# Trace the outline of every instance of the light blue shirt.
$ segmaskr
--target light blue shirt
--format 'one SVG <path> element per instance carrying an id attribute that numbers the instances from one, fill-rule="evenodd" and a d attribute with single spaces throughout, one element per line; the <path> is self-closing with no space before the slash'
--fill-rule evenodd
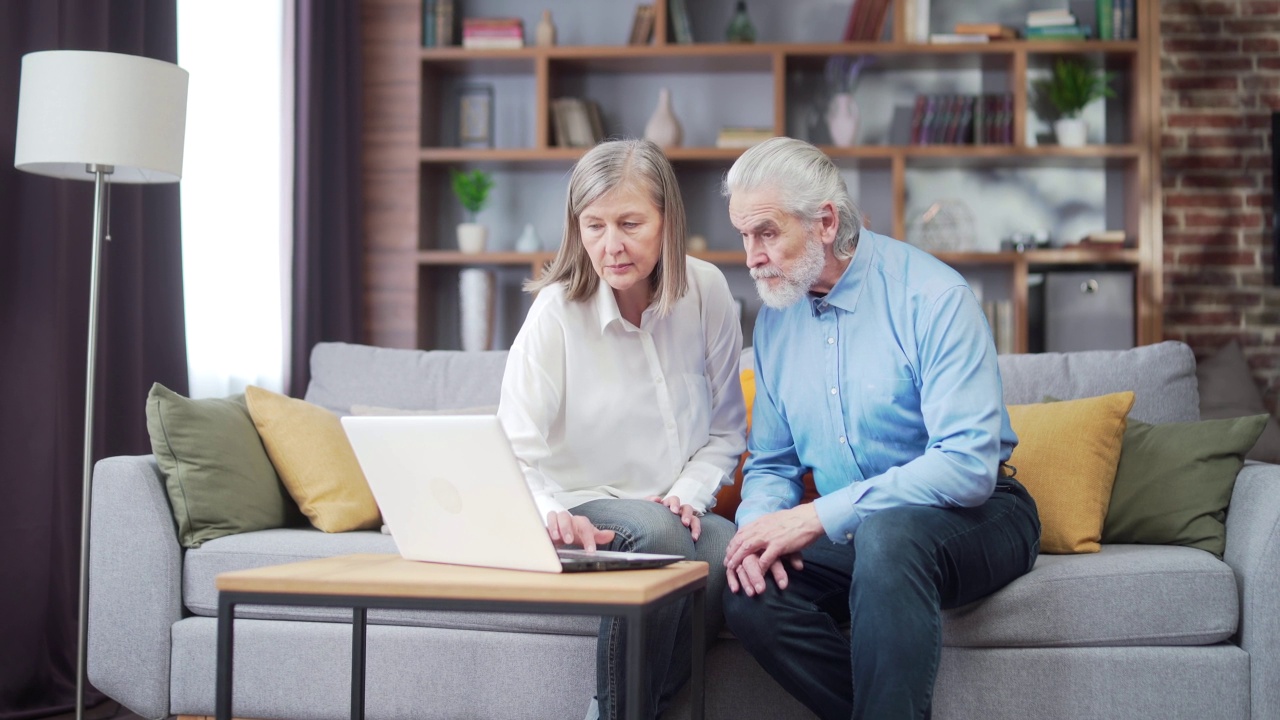
<path id="1" fill-rule="evenodd" d="M 743 491 L 737 518 L 740 527 L 766 514 L 796 506 L 802 497 L 802 475 L 811 468 L 820 497 L 813 503 L 828 536 L 838 544 L 851 541 L 858 526 L 872 512 L 898 506 L 974 507 L 983 504 L 993 491 L 1000 462 L 1008 460 L 1017 442 L 1004 404 L 995 348 L 983 311 L 962 276 L 936 258 L 907 244 L 863 229 L 852 261 L 826 297 L 808 297 L 781 311 L 765 307 L 756 320 L 754 339 L 756 392 Z"/>

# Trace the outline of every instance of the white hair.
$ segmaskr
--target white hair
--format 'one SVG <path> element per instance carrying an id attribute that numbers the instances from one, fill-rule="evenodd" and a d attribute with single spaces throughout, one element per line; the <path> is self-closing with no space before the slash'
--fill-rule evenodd
<path id="1" fill-rule="evenodd" d="M 825 201 L 833 202 L 839 223 L 832 253 L 839 259 L 851 258 L 857 245 L 863 217 L 849 196 L 846 184 L 833 162 L 816 147 L 806 142 L 786 137 L 775 137 L 749 148 L 730 168 L 722 184 L 722 196 L 731 197 L 733 193 L 772 188 L 779 193 L 781 205 L 789 214 L 809 222 L 819 220 L 819 208 Z"/>

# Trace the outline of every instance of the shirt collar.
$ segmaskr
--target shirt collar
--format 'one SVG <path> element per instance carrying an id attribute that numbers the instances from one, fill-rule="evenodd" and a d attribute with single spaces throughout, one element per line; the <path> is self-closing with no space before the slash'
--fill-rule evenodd
<path id="1" fill-rule="evenodd" d="M 811 309 L 816 313 L 823 309 L 822 303 L 834 306 L 848 312 L 854 312 L 863 288 L 866 283 L 866 277 L 871 267 L 879 236 L 864 227 L 860 232 L 858 243 L 851 261 L 837 282 L 824 297 L 811 299 Z"/>
<path id="2" fill-rule="evenodd" d="M 594 296 L 594 303 L 600 326 L 601 333 L 605 331 L 611 324 L 622 320 L 620 312 L 612 288 L 600 277 L 598 286 Z"/>

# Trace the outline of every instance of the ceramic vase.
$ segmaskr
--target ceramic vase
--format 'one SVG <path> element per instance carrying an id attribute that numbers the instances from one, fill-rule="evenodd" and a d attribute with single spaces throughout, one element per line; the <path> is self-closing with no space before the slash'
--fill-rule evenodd
<path id="1" fill-rule="evenodd" d="M 461 349 L 465 351 L 483 351 L 491 349 L 491 342 L 493 326 L 495 285 L 492 271 L 475 268 L 468 268 L 459 271 L 459 296 Z"/>
<path id="2" fill-rule="evenodd" d="M 477 223 L 460 223 L 456 228 L 458 248 L 462 253 L 474 254 L 483 252 L 487 243 L 488 230 L 487 226 Z"/>
<path id="3" fill-rule="evenodd" d="M 681 145 L 682 139 L 682 127 L 672 111 L 669 88 L 661 88 L 659 96 L 658 104 L 645 126 L 644 137 L 662 147 L 677 147 Z"/>
<path id="4" fill-rule="evenodd" d="M 1062 118 L 1053 123 L 1054 131 L 1059 145 L 1065 147 L 1082 147 L 1086 145 L 1087 129 L 1085 121 L 1081 118 Z"/>
<path id="5" fill-rule="evenodd" d="M 847 93 L 837 93 L 832 97 L 827 110 L 826 120 L 832 144 L 838 147 L 848 147 L 853 145 L 859 125 L 859 110 L 851 94 Z"/>
<path id="6" fill-rule="evenodd" d="M 557 31 L 552 19 L 550 10 L 546 8 L 543 12 L 535 32 L 535 41 L 537 46 L 544 47 L 555 46 Z"/>
<path id="7" fill-rule="evenodd" d="M 533 224 L 526 224 L 523 231 L 515 243 L 514 248 L 517 252 L 528 253 L 538 252 L 542 249 L 540 239 L 535 230 Z"/>

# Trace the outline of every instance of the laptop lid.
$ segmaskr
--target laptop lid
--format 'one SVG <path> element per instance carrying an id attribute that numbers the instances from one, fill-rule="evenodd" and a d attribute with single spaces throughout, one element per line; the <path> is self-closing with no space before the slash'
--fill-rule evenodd
<path id="1" fill-rule="evenodd" d="M 492 415 L 443 416 L 343 417 L 342 424 L 400 554 L 407 559 L 453 564 L 549 572 L 656 567 L 680 560 L 680 556 L 555 550 L 498 417 Z"/>

